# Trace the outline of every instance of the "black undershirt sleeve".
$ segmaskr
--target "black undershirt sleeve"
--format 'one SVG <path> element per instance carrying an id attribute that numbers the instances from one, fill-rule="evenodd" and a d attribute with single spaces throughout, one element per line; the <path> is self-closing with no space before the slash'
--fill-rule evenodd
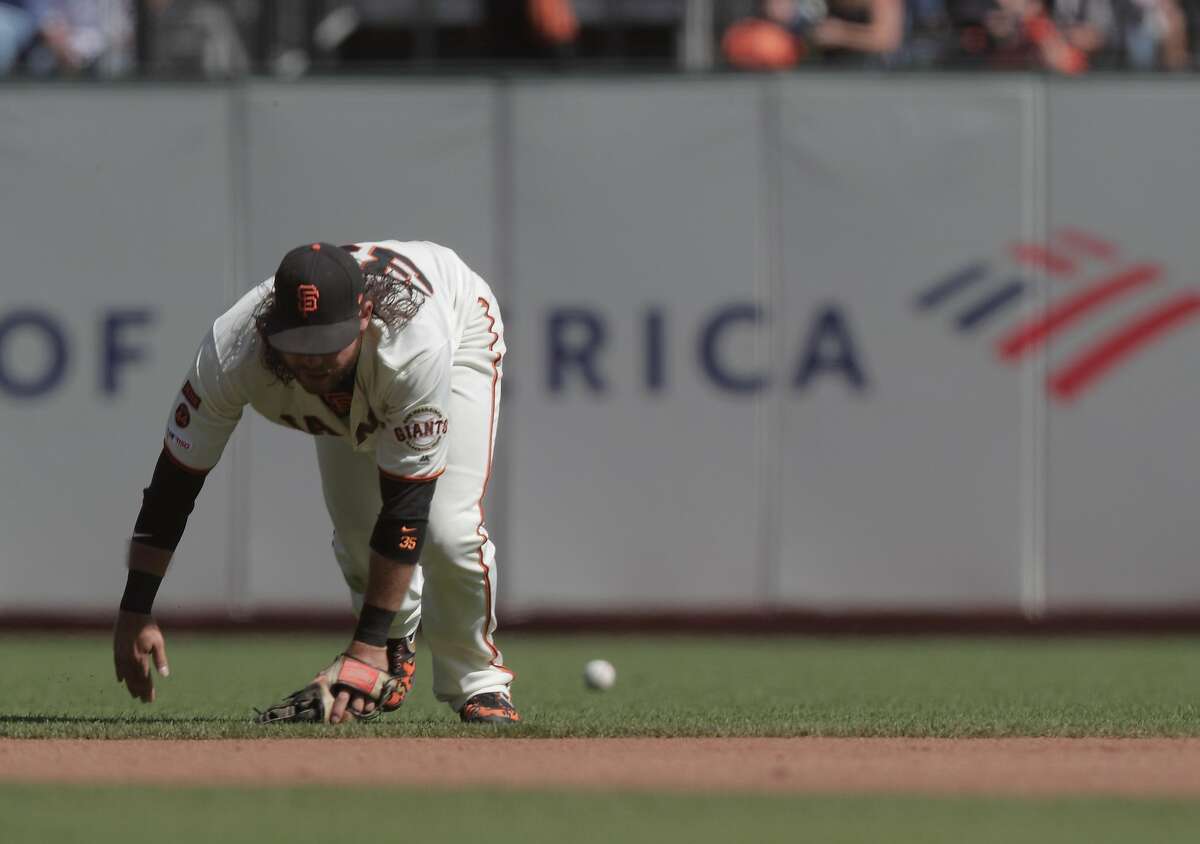
<path id="1" fill-rule="evenodd" d="M 156 465 L 150 486 L 144 489 L 142 506 L 136 521 L 132 542 L 174 552 L 182 536 L 196 499 L 203 485 L 207 472 L 188 469 L 175 461 L 164 446 Z M 150 614 L 163 577 L 132 569 L 128 572 L 125 590 L 120 606 L 123 611 Z"/>
<path id="2" fill-rule="evenodd" d="M 150 486 L 144 489 L 142 506 L 136 522 L 132 541 L 173 552 L 180 541 L 196 499 L 203 485 L 207 473 L 181 467 L 164 448 L 156 465 Z"/>
<path id="3" fill-rule="evenodd" d="M 430 508 L 436 486 L 436 479 L 421 481 L 410 481 L 398 479 L 380 472 L 381 495 L 383 504 L 370 541 L 370 548 L 384 558 L 403 564 L 414 564 L 418 562 L 427 531 Z"/>

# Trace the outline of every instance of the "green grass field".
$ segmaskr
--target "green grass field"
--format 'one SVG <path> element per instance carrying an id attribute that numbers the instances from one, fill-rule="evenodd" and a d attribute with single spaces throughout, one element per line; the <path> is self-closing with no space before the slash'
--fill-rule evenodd
<path id="1" fill-rule="evenodd" d="M 483 733 L 507 736 L 1200 736 L 1200 641 L 1193 639 L 905 639 L 542 637 L 508 637 L 501 638 L 507 661 L 519 674 L 513 691 L 527 722 L 518 728 Z M 1156 842 L 1196 840 L 1200 826 L 1200 802 L 1163 800 L 816 797 L 409 790 L 148 788 L 0 785 L 0 842 L 252 842 L 390 838 L 437 842 L 638 842 L 709 841 L 920 842 Z M 149 706 L 132 701 L 114 680 L 107 637 L 0 636 L 0 662 L 11 681 L 0 688 L 0 737 L 201 738 L 298 736 L 478 736 L 431 696 L 428 663 L 419 656 L 416 689 L 401 713 L 368 725 L 263 729 L 251 723 L 251 711 L 298 687 L 341 648 L 339 636 L 178 636 L 167 630 L 172 677 L 159 681 L 159 702 Z M 580 675 L 586 659 L 604 657 L 618 666 L 617 686 L 605 694 L 585 690 Z"/>
<path id="2" fill-rule="evenodd" d="M 552 637 L 503 638 L 506 660 L 519 674 L 513 691 L 526 723 L 504 734 L 521 736 L 1113 736 L 1200 735 L 1200 643 L 1193 639 L 883 639 Z M 338 636 L 174 636 L 167 630 L 171 678 L 158 680 L 159 699 L 149 706 L 132 700 L 115 682 L 107 638 L 0 636 L 0 665 L 22 682 L 0 685 L 0 737 L 215 738 L 273 735 L 475 735 L 432 698 L 428 662 L 419 655 L 415 691 L 401 712 L 370 724 L 337 728 L 303 727 L 265 731 L 251 722 L 252 711 L 301 686 L 344 646 Z M 615 663 L 619 681 L 609 693 L 588 692 L 580 681 L 583 662 L 597 656 Z"/>
<path id="3" fill-rule="evenodd" d="M 918 798 L 715 796 L 628 794 L 405 792 L 382 790 L 276 790 L 56 788 L 0 788 L 0 839 L 9 844 L 111 844 L 166 842 L 173 844 L 265 844 L 269 842 L 411 841 L 427 844 L 517 843 L 522 844 L 725 844 L 767 842 L 830 844 L 1145 844 L 1194 841 L 1200 825 L 1200 806 L 1175 801 L 926 799 Z"/>

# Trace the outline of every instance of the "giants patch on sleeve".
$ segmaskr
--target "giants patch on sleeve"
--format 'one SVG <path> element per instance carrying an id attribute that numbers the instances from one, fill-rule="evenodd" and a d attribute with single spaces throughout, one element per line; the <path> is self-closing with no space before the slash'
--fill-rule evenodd
<path id="1" fill-rule="evenodd" d="M 438 408 L 431 406 L 421 406 L 410 412 L 405 418 L 402 425 L 393 429 L 397 441 L 418 452 L 433 450 L 448 432 L 448 421 Z"/>

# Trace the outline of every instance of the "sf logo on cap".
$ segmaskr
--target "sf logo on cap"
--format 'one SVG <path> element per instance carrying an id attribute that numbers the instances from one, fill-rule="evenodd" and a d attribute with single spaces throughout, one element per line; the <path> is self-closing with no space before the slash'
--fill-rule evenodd
<path id="1" fill-rule="evenodd" d="M 315 313 L 318 309 L 319 301 L 319 290 L 315 285 L 309 284 L 303 284 L 298 286 L 297 291 L 299 311 L 304 318 L 311 313 Z"/>

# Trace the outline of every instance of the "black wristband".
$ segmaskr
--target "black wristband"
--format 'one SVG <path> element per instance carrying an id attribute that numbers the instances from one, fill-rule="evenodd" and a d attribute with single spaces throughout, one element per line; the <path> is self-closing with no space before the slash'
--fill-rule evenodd
<path id="1" fill-rule="evenodd" d="M 354 639 L 368 645 L 382 647 L 386 645 L 390 628 L 397 614 L 396 611 L 387 610 L 373 605 L 364 603 L 359 616 L 358 625 L 354 634 Z"/>
<path id="2" fill-rule="evenodd" d="M 150 614 L 158 590 L 162 582 L 162 577 L 138 570 L 130 569 L 128 573 L 127 582 L 120 606 L 121 610 L 129 612 L 144 614 Z"/>

